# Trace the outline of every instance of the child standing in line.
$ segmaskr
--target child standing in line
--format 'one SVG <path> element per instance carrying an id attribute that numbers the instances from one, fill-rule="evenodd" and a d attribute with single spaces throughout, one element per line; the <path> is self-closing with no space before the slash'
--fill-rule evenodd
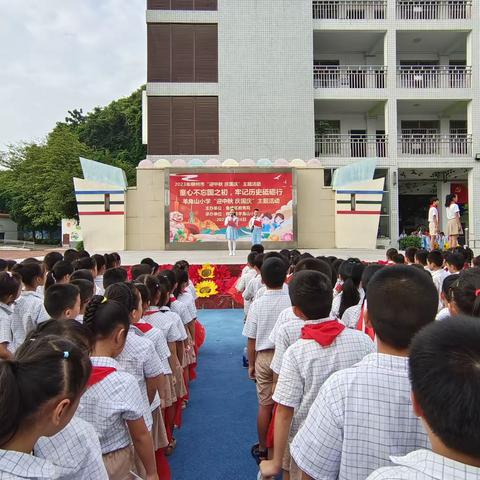
<path id="1" fill-rule="evenodd" d="M 226 237 L 228 245 L 229 253 L 230 256 L 234 256 L 236 253 L 236 243 L 238 239 L 239 235 L 238 231 L 239 229 L 239 220 L 236 214 L 236 210 L 232 208 L 229 213 L 229 214 L 225 219 L 224 224 L 227 228 L 226 229 Z"/>
<path id="2" fill-rule="evenodd" d="M 54 335 L 23 344 L 18 350 L 14 361 L 0 361 L 0 478 L 49 479 L 70 478 L 71 470 L 35 455 L 35 446 L 41 437 L 51 437 L 56 435 L 68 425 L 74 415 L 90 374 L 91 365 L 87 355 L 71 342 Z"/>
<path id="3" fill-rule="evenodd" d="M 45 279 L 45 274 L 41 263 L 31 261 L 18 264 L 13 268 L 13 272 L 17 273 L 22 279 L 23 289 L 21 295 L 16 301 L 15 308 L 11 318 L 12 342 L 11 347 L 14 352 L 23 342 L 27 334 L 39 324 L 49 319 L 49 316 L 44 307 L 43 302 L 43 296 L 36 292 L 39 286 L 44 285 Z"/>
<path id="4" fill-rule="evenodd" d="M 75 285 L 69 284 L 55 284 L 46 290 L 44 300 L 44 306 L 51 319 L 61 320 L 66 319 L 75 319 L 80 314 L 81 302 L 79 289 Z"/>
<path id="5" fill-rule="evenodd" d="M 130 328 L 130 315 L 123 305 L 101 296 L 94 296 L 85 311 L 84 324 L 93 334 L 95 342 L 91 358 L 93 369 L 88 388 L 80 400 L 79 416 L 93 425 L 99 437 L 104 461 L 110 480 L 122 480 L 131 476 L 130 472 L 135 470 L 134 448 L 141 460 L 148 480 L 158 480 L 152 437 L 145 423 L 145 401 L 140 390 L 139 383 L 133 375 L 124 371 L 115 359 L 123 351 Z"/>
<path id="6" fill-rule="evenodd" d="M 288 444 L 301 426 L 323 383 L 333 372 L 350 367 L 360 361 L 364 356 L 375 351 L 373 342 L 361 332 L 345 328 L 338 320 L 329 318 L 333 295 L 331 280 L 320 272 L 310 271 L 302 271 L 296 274 L 290 285 L 290 297 L 294 312 L 303 322 L 299 339 L 288 348 L 283 356 L 280 372 L 273 397 L 278 406 L 275 418 L 274 435 L 274 451 L 273 460 L 260 463 L 262 475 L 267 477 L 279 474 L 282 469 L 289 474 L 288 479 L 301 480 L 301 472 L 290 457 Z"/>
<path id="7" fill-rule="evenodd" d="M 480 362 L 480 327 L 477 319 L 461 317 L 431 324 L 421 331 L 414 339 L 410 350 L 409 367 L 414 411 L 424 424 L 432 445 L 432 450 L 419 450 L 411 452 L 403 457 L 392 456 L 391 459 L 395 466 L 382 468 L 368 476 L 369 480 L 413 479 L 424 480 L 439 478 L 453 480 L 480 479 L 480 417 L 478 409 L 480 397 L 478 366 Z"/>
<path id="8" fill-rule="evenodd" d="M 459 273 L 463 270 L 465 262 L 465 258 L 463 254 L 458 252 L 448 252 L 445 256 L 445 264 L 450 274 L 455 274 Z"/>
<path id="9" fill-rule="evenodd" d="M 456 275 L 457 279 L 451 284 L 449 292 L 448 309 L 451 316 L 456 316 L 461 314 L 473 317 L 480 317 L 480 268 L 473 268 L 465 271 L 458 275 Z"/>
<path id="10" fill-rule="evenodd" d="M 248 315 L 248 312 L 257 292 L 262 286 L 261 270 L 263 263 L 265 254 L 257 254 L 254 261 L 254 267 L 256 274 L 248 283 L 242 295 L 245 303 L 246 315 Z"/>
<path id="11" fill-rule="evenodd" d="M 174 265 L 174 270 L 182 270 L 186 271 L 189 276 L 189 274 L 190 264 L 185 260 L 178 260 Z M 197 293 L 195 287 L 195 286 L 190 278 L 189 277 L 188 286 L 188 290 L 189 292 L 196 301 L 197 298 Z"/>
<path id="12" fill-rule="evenodd" d="M 21 279 L 19 275 L 4 271 L 0 273 L 0 359 L 12 359 L 12 354 L 9 348 L 12 341 L 11 319 L 14 309 L 15 300 L 19 297 L 21 290 Z"/>
<path id="13" fill-rule="evenodd" d="M 442 308 L 441 296 L 443 283 L 445 279 L 449 274 L 443 267 L 444 261 L 443 254 L 438 250 L 432 250 L 427 257 L 427 265 L 432 277 L 434 284 L 437 289 L 439 300 L 438 311 Z"/>
<path id="14" fill-rule="evenodd" d="M 45 291 L 51 286 L 55 284 L 64 284 L 69 282 L 70 276 L 73 272 L 73 268 L 71 263 L 61 260 L 56 263 L 47 274 L 45 282 Z M 41 293 L 44 294 L 44 291 Z"/>
<path id="15" fill-rule="evenodd" d="M 235 287 L 238 292 L 243 295 L 250 281 L 257 276 L 258 273 L 255 268 L 255 259 L 258 254 L 254 252 L 250 252 L 247 258 L 247 265 L 243 271 Z M 244 300 L 244 308 L 245 320 L 248 313 L 248 310 L 251 302 Z"/>
<path id="16" fill-rule="evenodd" d="M 96 292 L 101 295 L 104 293 L 103 281 L 103 277 L 106 270 L 106 266 L 105 257 L 102 255 L 96 254 L 91 257 L 95 260 L 97 270 L 97 274 L 94 280 L 95 280 Z"/>
<path id="17" fill-rule="evenodd" d="M 408 348 L 414 335 L 426 325 L 434 321 L 438 306 L 437 292 L 434 285 L 424 271 L 408 266 L 392 266 L 378 271 L 368 285 L 367 296 L 368 308 L 365 313 L 365 321 L 376 333 L 378 353 L 371 353 L 355 366 L 334 373 L 323 385 L 309 412 L 308 417 L 291 444 L 292 458 L 304 474 L 304 478 L 314 478 L 347 480 L 364 479 L 374 470 L 389 463 L 389 456 L 406 454 L 414 448 L 428 447 L 428 439 L 419 421 L 413 415 L 408 377 Z"/>
<path id="18" fill-rule="evenodd" d="M 273 408 L 272 392 L 273 382 L 273 373 L 270 367 L 274 352 L 274 344 L 269 340 L 269 336 L 281 312 L 291 305 L 289 294 L 282 289 L 287 275 L 288 267 L 284 261 L 278 258 L 268 258 L 262 266 L 261 273 L 262 279 L 267 288 L 267 292 L 260 298 L 252 304 L 242 334 L 249 339 L 247 343 L 249 366 L 248 371 L 250 379 L 254 380 L 256 384 L 259 407 L 257 420 L 258 430 L 258 443 L 252 447 L 252 454 L 258 463 L 267 459 L 267 435 Z"/>
<path id="19" fill-rule="evenodd" d="M 70 282 L 70 283 L 78 288 L 80 292 L 80 312 L 75 319 L 79 322 L 83 324 L 83 319 L 86 307 L 90 301 L 93 297 L 95 292 L 95 286 L 93 282 L 81 279 L 77 279 L 79 280 L 74 280 Z"/>

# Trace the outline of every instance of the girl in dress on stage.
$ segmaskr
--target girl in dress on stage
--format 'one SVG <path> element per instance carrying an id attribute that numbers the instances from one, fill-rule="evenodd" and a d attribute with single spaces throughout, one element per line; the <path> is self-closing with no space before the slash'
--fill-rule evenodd
<path id="1" fill-rule="evenodd" d="M 236 254 L 236 242 L 239 235 L 238 231 L 239 227 L 239 221 L 236 215 L 236 210 L 232 208 L 229 214 L 225 220 L 225 226 L 227 227 L 226 232 L 226 237 L 228 245 L 229 251 L 229 255 L 232 256 Z"/>

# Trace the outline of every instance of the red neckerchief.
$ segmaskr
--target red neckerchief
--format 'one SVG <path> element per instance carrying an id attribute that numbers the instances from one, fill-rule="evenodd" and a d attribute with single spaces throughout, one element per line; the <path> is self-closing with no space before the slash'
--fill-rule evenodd
<path id="1" fill-rule="evenodd" d="M 117 371 L 116 368 L 111 367 L 93 366 L 92 369 L 89 379 L 86 386 L 90 387 L 100 382 L 104 379 L 109 375 Z"/>
<path id="2" fill-rule="evenodd" d="M 361 310 L 359 320 L 356 329 L 360 331 L 364 331 L 373 341 L 375 338 L 375 333 L 374 329 L 370 327 L 364 326 L 364 316 L 365 304 L 363 304 Z"/>
<path id="3" fill-rule="evenodd" d="M 331 345 L 335 340 L 338 336 L 346 327 L 342 324 L 336 320 L 330 320 L 321 323 L 309 325 L 305 325 L 302 329 L 301 334 L 301 339 L 313 339 L 323 347 L 327 347 Z"/>
<path id="4" fill-rule="evenodd" d="M 141 332 L 146 333 L 152 329 L 153 327 L 153 326 L 147 323 L 141 323 L 139 322 L 133 325 L 138 328 Z"/>
<path id="5" fill-rule="evenodd" d="M 154 310 L 152 311 L 148 311 L 144 312 L 144 316 L 150 316 L 155 314 L 159 312 L 161 310 L 156 311 Z"/>

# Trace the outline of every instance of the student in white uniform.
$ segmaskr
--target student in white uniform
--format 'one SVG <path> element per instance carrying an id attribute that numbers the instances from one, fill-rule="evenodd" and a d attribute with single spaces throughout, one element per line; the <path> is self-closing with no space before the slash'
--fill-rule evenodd
<path id="1" fill-rule="evenodd" d="M 460 210 L 458 204 L 457 205 L 458 198 L 456 194 L 450 194 L 446 196 L 445 208 L 446 206 L 447 229 L 447 233 L 449 240 L 449 244 L 450 248 L 455 248 L 458 244 L 458 236 L 463 233 L 463 229 L 461 223 Z"/>
<path id="2" fill-rule="evenodd" d="M 97 274 L 94 279 L 96 288 L 96 293 L 102 295 L 105 290 L 103 286 L 103 277 L 106 270 L 106 266 L 105 257 L 102 255 L 96 254 L 91 257 L 95 260 L 97 269 Z"/>
<path id="3" fill-rule="evenodd" d="M 50 318 L 58 320 L 67 319 L 75 319 L 80 313 L 81 303 L 80 290 L 75 285 L 69 284 L 56 284 L 48 288 L 45 293 L 44 301 L 44 305 Z"/>
<path id="4" fill-rule="evenodd" d="M 69 478 L 69 470 L 48 460 L 35 456 L 35 446 L 41 437 L 51 437 L 56 435 L 68 425 L 76 411 L 80 399 L 89 378 L 91 367 L 88 355 L 71 342 L 55 336 L 47 336 L 25 344 L 19 348 L 14 361 L 0 361 L 0 478 L 11 479 L 50 479 Z"/>
<path id="5" fill-rule="evenodd" d="M 44 296 L 45 291 L 50 287 L 55 284 L 64 284 L 69 282 L 70 276 L 73 272 L 73 268 L 70 262 L 62 260 L 57 262 L 47 274 L 45 284 L 45 290 L 41 292 Z"/>
<path id="6" fill-rule="evenodd" d="M 280 473 L 282 469 L 290 474 L 290 480 L 301 480 L 301 472 L 291 459 L 289 453 L 289 444 L 304 421 L 312 404 L 316 397 L 320 388 L 330 375 L 336 371 L 353 366 L 368 354 L 376 351 L 373 342 L 361 332 L 347 328 L 336 319 L 329 318 L 333 296 L 331 278 L 320 272 L 307 270 L 296 273 L 289 287 L 292 304 L 295 314 L 302 320 L 303 325 L 299 330 L 299 339 L 288 348 L 284 355 L 277 384 L 272 398 L 278 404 L 274 426 L 274 459 L 260 464 L 262 475 L 267 478 Z"/>
<path id="7" fill-rule="evenodd" d="M 92 257 L 82 257 L 74 261 L 72 265 L 75 271 L 80 270 L 89 270 L 92 275 L 92 279 L 96 286 L 96 295 L 102 295 L 103 293 L 102 288 L 96 284 L 96 278 L 98 273 L 97 270 L 96 260 Z"/>
<path id="8" fill-rule="evenodd" d="M 449 292 L 450 296 L 448 303 L 448 308 L 451 316 L 464 315 L 475 317 L 480 317 L 480 272 L 478 268 L 466 270 L 457 275 L 457 280 L 451 284 Z"/>
<path id="9" fill-rule="evenodd" d="M 439 199 L 435 198 L 431 200 L 428 215 L 429 232 L 430 238 L 430 245 L 433 245 L 433 243 L 439 233 L 439 211 L 438 213 Z"/>
<path id="10" fill-rule="evenodd" d="M 369 475 L 368 480 L 422 480 L 443 479 L 453 480 L 480 479 L 480 417 L 478 409 L 480 398 L 478 367 L 480 360 L 480 327 L 477 319 L 460 317 L 429 325 L 416 336 L 411 347 L 409 365 L 414 412 L 424 424 L 432 445 L 432 450 L 419 450 L 413 451 L 402 457 L 392 455 L 391 460 L 395 466 L 386 466 Z"/>
<path id="11" fill-rule="evenodd" d="M 44 307 L 43 302 L 43 296 L 37 292 L 37 288 L 45 283 L 45 274 L 41 262 L 28 261 L 16 265 L 13 269 L 15 273 L 19 274 L 22 280 L 23 288 L 21 295 L 16 301 L 14 311 L 11 317 L 12 341 L 11 347 L 14 352 L 23 342 L 27 334 L 39 324 L 49 319 L 49 316 Z"/>
<path id="12" fill-rule="evenodd" d="M 250 280 L 247 284 L 245 289 L 242 294 L 244 301 L 245 308 L 244 309 L 246 317 L 248 316 L 248 312 L 258 290 L 262 287 L 263 283 L 260 274 L 264 259 L 265 253 L 255 255 L 254 264 L 255 274 Z"/>
<path id="13" fill-rule="evenodd" d="M 9 348 L 12 341 L 11 321 L 14 308 L 15 300 L 19 297 L 21 290 L 21 280 L 19 275 L 8 272 L 0 272 L 0 359 L 9 359 L 13 356 Z"/>
<path id="14" fill-rule="evenodd" d="M 432 276 L 432 279 L 437 290 L 439 298 L 439 302 L 438 309 L 440 311 L 442 307 L 441 296 L 444 279 L 449 276 L 449 272 L 443 268 L 444 260 L 442 252 L 438 250 L 434 250 L 428 253 L 427 260 L 427 265 L 430 272 Z"/>
<path id="15" fill-rule="evenodd" d="M 80 313 L 77 315 L 76 320 L 81 323 L 83 323 L 83 319 L 86 307 L 95 294 L 95 285 L 91 282 L 87 280 L 78 279 L 71 282 L 71 284 L 76 286 L 80 292 Z"/>
<path id="16" fill-rule="evenodd" d="M 134 449 L 141 460 L 148 480 L 157 480 L 157 475 L 153 441 L 144 419 L 145 411 L 145 401 L 136 378 L 124 370 L 115 359 L 122 353 L 130 327 L 130 315 L 123 305 L 101 296 L 94 296 L 86 310 L 83 323 L 93 334 L 95 342 L 91 358 L 93 368 L 89 383 L 89 387 L 81 399 L 78 415 L 94 427 L 99 437 L 104 461 L 110 480 L 122 480 L 129 477 L 131 471 L 135 471 Z"/>

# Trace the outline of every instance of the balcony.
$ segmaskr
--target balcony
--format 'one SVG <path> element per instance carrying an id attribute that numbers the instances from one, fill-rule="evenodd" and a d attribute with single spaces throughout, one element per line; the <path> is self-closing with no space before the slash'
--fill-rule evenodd
<path id="1" fill-rule="evenodd" d="M 314 67 L 314 88 L 343 88 L 348 89 L 381 88 L 385 88 L 387 68 L 382 65 L 359 65 L 337 66 L 328 66 L 318 65 Z"/>
<path id="2" fill-rule="evenodd" d="M 325 19 L 348 20 L 385 19 L 386 15 L 387 0 L 313 0 L 313 18 L 321 20 Z"/>
<path id="3" fill-rule="evenodd" d="M 396 11 L 397 19 L 412 20 L 446 20 L 471 19 L 472 0 L 397 0 L 397 7 Z"/>
<path id="4" fill-rule="evenodd" d="M 387 135 L 373 134 L 335 134 L 325 133 L 327 134 L 318 135 L 315 140 L 315 153 L 316 157 L 352 157 L 356 158 L 367 157 L 371 158 L 378 157 L 387 157 Z"/>
<path id="5" fill-rule="evenodd" d="M 471 88 L 471 82 L 472 70 L 470 66 L 451 66 L 453 65 L 421 66 L 416 65 L 414 66 L 397 66 L 397 88 L 404 88 L 421 89 L 430 88 Z"/>
<path id="6" fill-rule="evenodd" d="M 437 156 L 441 157 L 460 156 L 471 156 L 472 135 L 468 134 L 456 134 L 444 135 L 436 133 L 404 133 L 399 136 L 398 147 L 398 153 L 402 156 Z"/>

